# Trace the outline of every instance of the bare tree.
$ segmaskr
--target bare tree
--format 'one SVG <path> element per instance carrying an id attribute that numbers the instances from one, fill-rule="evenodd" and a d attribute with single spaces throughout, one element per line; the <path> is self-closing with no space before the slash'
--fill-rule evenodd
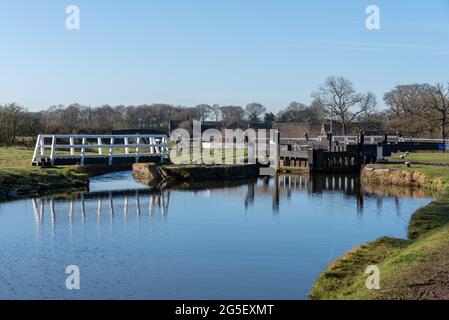
<path id="1" fill-rule="evenodd" d="M 326 109 L 329 115 L 338 117 L 343 129 L 343 134 L 347 135 L 349 125 L 360 115 L 364 113 L 367 114 L 375 110 L 376 100 L 374 94 L 369 92 L 366 94 L 357 93 L 351 81 L 342 77 L 337 77 L 333 76 L 328 78 L 322 86 L 315 92 L 311 95 L 315 100 Z"/>
<path id="2" fill-rule="evenodd" d="M 429 131 L 428 111 L 427 113 L 424 103 L 423 98 L 425 94 L 425 89 L 423 85 L 416 84 L 402 85 L 396 87 L 384 95 L 384 101 L 389 108 L 388 111 L 389 119 L 386 127 L 396 131 L 414 136 L 422 135 Z"/>
<path id="3" fill-rule="evenodd" d="M 195 107 L 197 110 L 200 121 L 204 122 L 208 119 L 212 112 L 211 111 L 212 106 L 205 104 L 200 104 Z"/>
<path id="4" fill-rule="evenodd" d="M 211 113 L 214 117 L 214 118 L 217 123 L 220 121 L 221 112 L 220 107 L 221 106 L 217 104 L 213 104 L 215 105 L 212 105 L 211 109 Z"/>
<path id="5" fill-rule="evenodd" d="M 264 114 L 266 111 L 266 109 L 262 104 L 258 103 L 251 103 L 246 106 L 245 111 L 248 116 L 249 121 L 251 126 L 257 125 L 260 121 L 260 116 Z"/>
<path id="6" fill-rule="evenodd" d="M 423 85 L 425 95 L 424 99 L 424 103 L 427 110 L 430 114 L 436 114 L 436 121 L 438 122 L 441 129 L 441 137 L 445 144 L 447 135 L 446 133 L 446 129 L 448 121 L 449 111 L 449 84 L 446 88 L 443 84 L 439 83 L 434 86 L 427 84 Z"/>
<path id="7" fill-rule="evenodd" d="M 278 113 L 278 118 L 282 121 L 296 122 L 300 122 L 304 120 L 304 113 L 307 108 L 308 108 L 305 104 L 294 101 L 288 105 L 286 109 L 282 110 Z"/>
<path id="8" fill-rule="evenodd" d="M 3 106 L 2 109 L 2 121 L 1 125 L 3 133 L 3 138 L 5 143 L 11 145 L 16 144 L 16 139 L 20 130 L 24 127 L 25 123 L 25 117 L 26 109 L 22 106 L 16 103 L 11 103 Z"/>
<path id="9" fill-rule="evenodd" d="M 229 127 L 234 125 L 238 127 L 242 126 L 245 114 L 245 112 L 242 107 L 238 106 L 224 106 L 220 108 L 220 109 L 224 127 Z"/>

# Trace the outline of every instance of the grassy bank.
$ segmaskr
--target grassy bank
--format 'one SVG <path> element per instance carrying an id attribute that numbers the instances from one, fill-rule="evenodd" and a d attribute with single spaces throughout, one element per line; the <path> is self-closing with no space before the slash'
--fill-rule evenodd
<path id="1" fill-rule="evenodd" d="M 65 191 L 84 188 L 88 187 L 88 175 L 81 172 L 75 167 L 67 167 L 43 169 L 31 166 L 31 161 L 33 150 L 25 148 L 13 147 L 11 148 L 0 148 L 0 200 L 12 199 L 17 198 L 32 196 L 60 191 Z"/>
<path id="2" fill-rule="evenodd" d="M 415 163 L 430 164 L 442 164 L 449 165 L 449 153 L 437 152 L 423 152 L 419 153 L 411 153 L 407 154 L 401 153 L 391 155 L 393 161 L 407 161 Z M 400 157 L 403 156 L 403 159 Z"/>
<path id="3" fill-rule="evenodd" d="M 336 260 L 320 275 L 310 293 L 311 299 L 449 299 L 449 276 L 447 272 L 449 265 L 449 213 L 449 170 L 444 167 L 425 165 L 414 165 L 410 168 L 402 165 L 388 165 L 381 168 L 377 175 L 368 179 L 370 183 L 375 183 L 403 185 L 440 190 L 437 200 L 425 207 L 418 210 L 413 214 L 408 229 L 408 240 L 384 238 L 360 246 Z M 375 264 L 380 268 L 381 286 L 380 290 L 367 290 L 365 283 L 367 277 L 365 273 L 366 267 Z M 388 171 L 382 169 L 393 169 Z"/>

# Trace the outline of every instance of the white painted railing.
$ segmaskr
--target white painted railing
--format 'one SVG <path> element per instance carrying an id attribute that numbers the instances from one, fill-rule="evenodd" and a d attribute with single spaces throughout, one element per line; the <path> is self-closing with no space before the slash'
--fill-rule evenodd
<path id="1" fill-rule="evenodd" d="M 320 136 L 305 138 L 281 138 L 281 142 L 287 140 L 299 142 L 304 142 L 308 141 L 315 142 L 327 142 L 327 136 L 322 135 Z M 355 136 L 332 136 L 332 142 L 337 142 L 343 144 L 352 144 L 357 143 L 359 137 Z M 412 141 L 417 141 L 415 142 L 424 141 L 428 141 L 433 139 L 421 139 L 405 138 L 401 138 L 397 136 L 392 135 L 388 135 L 388 142 L 395 143 L 399 142 Z M 384 141 L 385 137 L 380 135 L 378 136 L 365 136 L 364 138 L 365 144 L 376 144 Z M 439 141 L 436 138 L 435 141 Z"/>
<path id="2" fill-rule="evenodd" d="M 79 159 L 82 166 L 86 158 L 108 158 L 110 166 L 115 158 L 135 158 L 135 163 L 139 162 L 139 157 L 160 157 L 162 162 L 168 152 L 169 145 L 167 135 L 136 134 L 124 135 L 106 135 L 54 134 L 52 135 L 42 134 L 38 136 L 33 156 L 32 163 L 38 163 L 48 159 L 52 163 L 59 159 Z"/>

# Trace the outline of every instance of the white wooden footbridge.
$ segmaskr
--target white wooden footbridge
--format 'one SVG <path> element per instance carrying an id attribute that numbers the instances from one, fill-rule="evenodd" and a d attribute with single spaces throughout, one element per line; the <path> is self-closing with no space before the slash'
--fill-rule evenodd
<path id="1" fill-rule="evenodd" d="M 129 164 L 143 162 L 163 162 L 169 152 L 168 136 L 164 134 L 123 134 L 101 135 L 89 134 L 85 135 L 77 134 L 42 134 L 38 136 L 31 164 L 38 166 L 67 165 L 100 165 Z M 281 138 L 279 143 L 280 147 L 280 157 L 295 158 L 306 158 L 308 154 L 307 150 L 311 148 L 325 148 L 329 143 L 326 136 L 306 138 Z M 381 142 L 391 144 L 414 142 L 441 143 L 437 140 L 403 138 L 391 136 L 365 136 L 364 145 L 376 145 Z M 344 146 L 357 143 L 357 136 L 332 136 L 332 143 Z M 211 142 L 201 142 L 201 148 L 207 149 L 211 148 Z"/>
<path id="2" fill-rule="evenodd" d="M 162 162 L 168 153 L 168 139 L 167 135 L 159 134 L 140 134 L 118 135 L 84 135 L 58 134 L 48 135 L 42 134 L 38 136 L 33 156 L 32 163 L 37 166 L 48 165 L 72 165 L 74 164 L 85 165 L 91 164 L 106 165 L 146 162 Z"/>

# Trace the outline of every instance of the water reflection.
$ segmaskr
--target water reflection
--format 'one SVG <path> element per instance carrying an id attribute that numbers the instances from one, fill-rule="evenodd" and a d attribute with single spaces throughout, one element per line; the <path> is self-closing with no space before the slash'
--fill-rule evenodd
<path id="1" fill-rule="evenodd" d="M 141 188 L 134 190 L 123 190 L 84 192 L 71 195 L 69 198 L 57 196 L 31 200 L 35 218 L 37 223 L 42 223 L 44 219 L 44 212 L 49 212 L 49 217 L 53 231 L 58 214 L 67 215 L 71 224 L 74 219 L 75 209 L 78 205 L 82 224 L 86 223 L 86 216 L 95 212 L 100 224 L 103 215 L 108 215 L 112 222 L 115 215 L 121 214 L 126 218 L 131 214 L 139 218 L 145 210 L 151 218 L 158 213 L 163 217 L 163 221 L 167 221 L 171 192 L 186 192 L 197 194 L 205 191 L 218 190 L 222 194 L 245 193 L 242 204 L 245 210 L 254 205 L 257 197 L 271 197 L 273 215 L 278 215 L 283 200 L 288 201 L 297 193 L 302 193 L 312 197 L 316 197 L 328 192 L 338 192 L 347 197 L 354 198 L 359 216 L 363 214 L 365 197 L 375 197 L 378 210 L 382 210 L 382 204 L 385 197 L 394 198 L 396 209 L 399 213 L 399 199 L 404 197 L 417 198 L 428 198 L 432 196 L 428 191 L 391 186 L 378 186 L 361 184 L 358 175 L 291 175 L 285 174 L 272 177 L 265 177 L 257 179 L 203 182 L 187 182 L 166 184 L 146 189 Z M 148 181 L 140 180 L 134 180 L 142 184 L 148 184 Z"/>
<path id="2" fill-rule="evenodd" d="M 314 280 L 332 259 L 363 243 L 382 236 L 405 237 L 410 216 L 417 209 L 429 203 L 431 199 L 422 192 L 402 188 L 374 187 L 361 185 L 357 176 L 340 175 L 328 176 L 280 175 L 276 177 L 247 180 L 220 182 L 170 184 L 156 187 L 135 182 L 130 172 L 99 177 L 92 182 L 90 192 L 0 203 L 0 242 L 2 246 L 2 267 L 0 271 L 0 298 L 101 299 L 261 299 L 304 299 Z M 66 290 L 64 269 L 69 264 L 79 265 L 82 269 L 84 287 L 77 292 Z"/>
<path id="3" fill-rule="evenodd" d="M 42 224 L 44 220 L 44 211 L 49 208 L 51 225 L 53 231 L 57 217 L 66 216 L 69 222 L 73 223 L 75 216 L 76 207 L 79 207 L 80 216 L 80 220 L 83 225 L 86 221 L 86 217 L 95 213 L 97 217 L 97 222 L 100 223 L 103 217 L 107 215 L 112 222 L 116 215 L 121 214 L 127 219 L 130 211 L 134 211 L 135 217 L 140 217 L 144 206 L 147 205 L 148 216 L 152 217 L 159 212 L 162 217 L 167 217 L 170 199 L 170 190 L 146 190 L 138 189 L 136 190 L 120 190 L 104 192 L 94 192 L 73 194 L 70 198 L 63 197 L 35 198 L 31 200 L 35 218 L 37 224 Z M 136 204 L 134 206 L 130 205 L 132 201 Z"/>

